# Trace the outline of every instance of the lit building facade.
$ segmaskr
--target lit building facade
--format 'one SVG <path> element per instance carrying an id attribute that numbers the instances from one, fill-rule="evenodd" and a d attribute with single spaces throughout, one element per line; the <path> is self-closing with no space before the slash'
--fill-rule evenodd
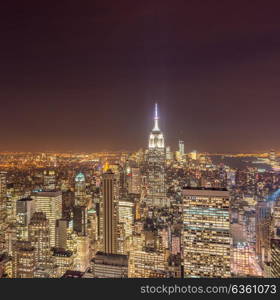
<path id="1" fill-rule="evenodd" d="M 48 190 L 50 191 L 55 190 L 56 186 L 56 175 L 54 170 L 44 170 L 44 176 L 43 174 L 44 184 L 44 190 Z"/>
<path id="2" fill-rule="evenodd" d="M 134 194 L 140 194 L 141 190 L 141 177 L 140 168 L 139 168 L 131 167 L 133 168 L 129 168 L 128 179 L 128 192 Z"/>
<path id="3" fill-rule="evenodd" d="M 183 191 L 183 230 L 182 235 L 184 266 L 184 277 L 230 277 L 231 273 L 230 267 L 231 259 L 231 250 L 232 240 L 230 232 L 229 205 L 229 192 L 221 189 L 191 188 L 185 188 Z"/>
<path id="4" fill-rule="evenodd" d="M 133 227 L 134 219 L 134 204 L 132 201 L 126 200 L 120 200 L 118 203 L 118 222 L 124 224 L 125 238 L 132 236 Z"/>
<path id="5" fill-rule="evenodd" d="M 62 277 L 67 270 L 71 270 L 73 269 L 74 261 L 74 257 L 72 251 L 70 251 L 58 248 L 54 248 L 53 251 L 53 255 L 52 257 L 54 266 L 56 267 L 56 277 L 58 278 Z"/>
<path id="6" fill-rule="evenodd" d="M 12 278 L 12 260 L 11 256 L 9 256 L 5 253 L 1 254 L 0 255 L 0 278 Z"/>
<path id="7" fill-rule="evenodd" d="M 269 277 L 275 278 L 279 278 L 280 276 L 280 200 L 276 200 L 272 209 L 272 216 L 271 229 L 270 250 L 270 272 Z"/>
<path id="8" fill-rule="evenodd" d="M 78 235 L 76 239 L 77 246 L 76 249 L 77 249 L 76 254 L 74 261 L 74 266 L 75 270 L 83 272 L 85 272 L 88 267 L 89 267 L 90 255 L 90 241 L 88 236 L 80 236 Z"/>
<path id="9" fill-rule="evenodd" d="M 5 223 L 7 216 L 7 172 L 1 171 L 0 172 L 0 251 L 2 251 L 3 250 L 5 246 L 4 237 Z"/>
<path id="10" fill-rule="evenodd" d="M 269 266 L 271 257 L 271 244 L 272 232 L 271 228 L 272 224 L 272 209 L 271 207 L 272 203 L 267 201 L 257 202 L 256 209 L 256 254 L 261 267 L 265 273 Z"/>
<path id="11" fill-rule="evenodd" d="M 47 218 L 49 222 L 50 232 L 50 243 L 51 247 L 55 247 L 56 222 L 57 219 L 61 219 L 62 215 L 62 193 L 59 191 L 45 191 L 43 192 L 35 192 L 32 197 L 34 198 L 35 202 L 36 212 L 41 212 L 45 213 L 46 217 Z"/>
<path id="12" fill-rule="evenodd" d="M 46 264 L 49 262 L 50 258 L 50 233 L 49 222 L 47 219 L 45 214 L 41 212 L 35 212 L 32 217 L 28 227 L 28 238 L 31 244 L 35 249 L 35 257 L 36 267 L 40 264 Z"/>
<path id="13" fill-rule="evenodd" d="M 31 217 L 35 211 L 35 201 L 30 197 L 25 197 L 27 198 L 23 198 L 16 201 L 16 218 L 17 236 L 18 240 L 28 240 L 28 225 L 30 221 Z"/>
<path id="14" fill-rule="evenodd" d="M 171 253 L 174 255 L 180 254 L 181 252 L 181 243 L 180 238 L 181 237 L 172 235 L 171 242 Z"/>
<path id="15" fill-rule="evenodd" d="M 184 142 L 185 141 L 179 140 L 179 152 L 182 157 L 185 155 L 185 151 Z"/>
<path id="16" fill-rule="evenodd" d="M 17 224 L 24 225 L 22 226 L 27 226 L 29 223 L 33 214 L 35 211 L 35 201 L 30 197 L 25 197 L 27 198 L 23 198 L 16 201 L 16 210 Z"/>
<path id="17" fill-rule="evenodd" d="M 166 277 L 167 263 L 166 258 L 163 252 L 147 251 L 143 251 L 131 251 L 129 258 L 129 269 L 128 278 L 147 278 Z"/>
<path id="18" fill-rule="evenodd" d="M 114 185 L 114 174 L 111 170 L 107 170 L 103 175 L 102 187 L 103 205 L 103 238 L 104 252 L 108 254 L 117 254 L 117 224 L 116 197 Z"/>
<path id="19" fill-rule="evenodd" d="M 3 171 L 0 171 L 0 201 L 1 217 L 2 221 L 5 214 L 6 207 L 7 193 L 7 172 Z"/>
<path id="20" fill-rule="evenodd" d="M 154 206 L 166 206 L 166 197 L 165 174 L 165 143 L 163 134 L 159 128 L 159 121 L 158 108 L 156 103 L 155 105 L 154 126 L 150 135 L 149 139 L 149 143 L 146 160 L 147 164 L 147 204 Z"/>
<path id="21" fill-rule="evenodd" d="M 79 173 L 75 178 L 75 205 L 80 206 L 85 206 L 87 205 L 86 196 L 86 185 L 85 176 L 83 173 Z"/>
<path id="22" fill-rule="evenodd" d="M 101 252 L 97 252 L 94 258 L 92 259 L 91 264 L 91 268 L 92 274 L 94 278 L 127 278 L 128 276 L 128 259 L 127 255 L 115 254 L 108 254 Z"/>
<path id="23" fill-rule="evenodd" d="M 280 239 L 272 239 L 271 242 L 271 277 L 274 278 L 280 278 Z"/>
<path id="24" fill-rule="evenodd" d="M 35 249 L 31 244 L 30 242 L 18 242 L 16 246 L 15 247 L 13 257 L 13 278 L 34 278 L 34 274 L 36 266 L 35 253 Z"/>

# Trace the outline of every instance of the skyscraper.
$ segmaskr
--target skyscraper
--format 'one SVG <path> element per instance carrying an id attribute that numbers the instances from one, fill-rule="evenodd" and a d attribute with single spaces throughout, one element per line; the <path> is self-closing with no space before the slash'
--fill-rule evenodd
<path id="1" fill-rule="evenodd" d="M 2 253 L 4 254 L 0 254 L 0 278 L 12 278 L 12 258 L 6 253 Z"/>
<path id="2" fill-rule="evenodd" d="M 132 236 L 132 230 L 134 219 L 134 208 L 135 206 L 133 202 L 128 199 L 123 199 L 125 200 L 120 200 L 118 203 L 118 219 L 119 223 L 123 223 L 124 224 L 125 238 Z"/>
<path id="3" fill-rule="evenodd" d="M 126 255 L 116 254 L 109 254 L 101 252 L 97 252 L 94 258 L 92 259 L 91 264 L 92 273 L 94 278 L 127 278 L 128 276 L 128 258 Z"/>
<path id="4" fill-rule="evenodd" d="M 55 190 L 56 184 L 56 175 L 54 170 L 47 169 L 49 170 L 44 170 L 43 181 L 44 179 L 44 189 L 47 190 L 51 190 L 49 191 Z"/>
<path id="5" fill-rule="evenodd" d="M 275 278 L 279 278 L 280 276 L 280 239 L 271 239 L 271 276 L 269 277 Z"/>
<path id="6" fill-rule="evenodd" d="M 67 247 L 67 237 L 68 221 L 65 219 L 60 219 L 56 221 L 56 245 L 54 245 L 58 248 L 66 249 Z"/>
<path id="7" fill-rule="evenodd" d="M 172 160 L 173 158 L 173 154 L 169 145 L 168 147 L 167 145 L 166 150 L 166 158 L 167 162 L 173 161 Z"/>
<path id="8" fill-rule="evenodd" d="M 88 267 L 89 267 L 90 259 L 90 241 L 88 236 L 83 236 L 81 235 L 76 238 L 77 248 L 77 252 L 74 259 L 74 268 L 75 270 L 85 272 Z"/>
<path id="9" fill-rule="evenodd" d="M 267 267 L 270 263 L 271 249 L 271 238 L 273 238 L 271 230 L 273 218 L 272 217 L 272 201 L 262 201 L 257 203 L 256 208 L 256 253 L 260 266 L 266 274 Z"/>
<path id="10" fill-rule="evenodd" d="M 0 171 L 0 251 L 2 251 L 4 247 L 5 242 L 4 231 L 5 223 L 7 216 L 7 210 L 6 206 L 7 202 L 7 173 L 3 171 Z"/>
<path id="11" fill-rule="evenodd" d="M 184 145 L 184 141 L 180 140 L 179 141 L 179 152 L 182 157 L 185 153 Z"/>
<path id="12" fill-rule="evenodd" d="M 0 196 L 1 200 L 6 197 L 7 189 L 7 172 L 3 171 L 0 171 Z"/>
<path id="13" fill-rule="evenodd" d="M 36 209 L 37 212 L 41 212 L 45 213 L 47 220 L 48 218 L 50 229 L 50 243 L 51 247 L 55 247 L 55 241 L 56 221 L 57 219 L 61 219 L 62 215 L 62 193 L 58 191 L 48 191 L 44 192 L 36 192 L 32 195 L 35 201 Z"/>
<path id="14" fill-rule="evenodd" d="M 140 169 L 138 168 L 133 167 L 130 170 L 129 174 L 128 172 L 128 192 L 131 193 L 136 194 L 140 194 L 141 188 L 141 176 Z"/>
<path id="15" fill-rule="evenodd" d="M 165 256 L 163 252 L 147 251 L 131 251 L 129 258 L 129 267 L 128 278 L 147 278 L 166 277 L 167 263 Z"/>
<path id="16" fill-rule="evenodd" d="M 147 152 L 147 203 L 154 206 L 164 206 L 166 198 L 165 177 L 165 146 L 164 137 L 159 127 L 159 122 L 158 107 L 156 102 L 155 106 L 154 121 L 154 126 L 150 135 L 149 140 L 149 144 Z"/>
<path id="17" fill-rule="evenodd" d="M 58 278 L 62 277 L 64 273 L 68 270 L 69 270 L 73 269 L 74 257 L 73 253 L 74 252 L 63 249 L 57 248 L 53 248 L 53 253 L 52 258 L 54 262 L 54 265 L 57 267 L 56 276 Z"/>
<path id="18" fill-rule="evenodd" d="M 183 241 L 184 277 L 231 277 L 230 269 L 231 245 L 232 241 L 230 231 L 229 208 L 229 192 L 224 189 L 192 188 L 185 188 L 183 191 L 183 234 L 182 232 Z"/>
<path id="19" fill-rule="evenodd" d="M 102 187 L 103 201 L 103 236 L 104 252 L 108 254 L 117 254 L 117 229 L 116 210 L 114 180 L 114 174 L 109 168 L 103 175 Z"/>
<path id="20" fill-rule="evenodd" d="M 197 151 L 195 150 L 193 150 L 190 154 L 191 159 L 193 160 L 197 160 L 198 156 Z"/>
<path id="21" fill-rule="evenodd" d="M 49 222 L 46 217 L 45 213 L 41 212 L 35 212 L 32 217 L 30 223 L 28 227 L 28 238 L 31 244 L 35 249 L 35 257 L 36 267 L 40 264 L 47 264 L 49 260 L 50 256 L 50 233 Z"/>
<path id="22" fill-rule="evenodd" d="M 85 178 L 84 174 L 80 172 L 75 178 L 75 205 L 86 205 L 86 185 Z"/>
<path id="23" fill-rule="evenodd" d="M 17 223 L 24 226 L 27 226 L 29 223 L 33 213 L 34 213 L 35 209 L 35 201 L 30 197 L 25 197 L 27 198 L 23 198 L 16 201 L 16 209 Z"/>
<path id="24" fill-rule="evenodd" d="M 18 242 L 16 246 L 15 246 L 13 258 L 13 278 L 34 278 L 34 274 L 36 266 L 35 255 L 35 249 L 31 244 L 31 243 L 26 241 L 24 242 Z"/>
<path id="25" fill-rule="evenodd" d="M 270 259 L 269 263 L 270 267 L 270 274 L 263 274 L 267 276 L 267 275 L 271 275 L 269 277 L 278 278 L 280 277 L 280 256 L 279 258 L 280 250 L 280 201 L 278 198 L 273 204 L 271 216 L 271 228 L 270 235 L 268 234 L 269 239 L 270 237 L 269 253 L 270 251 Z"/>
<path id="26" fill-rule="evenodd" d="M 27 198 L 23 198 L 16 201 L 16 213 L 17 231 L 18 239 L 23 240 L 27 240 L 28 238 L 28 225 L 35 210 L 35 201 L 30 197 L 25 197 Z"/>
<path id="27" fill-rule="evenodd" d="M 0 172 L 0 211 L 1 213 L 0 220 L 4 221 L 4 220 L 6 216 L 6 210 L 7 186 L 7 172 L 1 171 Z"/>
<path id="28" fill-rule="evenodd" d="M 87 210 L 85 206 L 74 206 L 73 211 L 73 227 L 74 231 L 81 235 L 85 236 L 87 233 Z"/>

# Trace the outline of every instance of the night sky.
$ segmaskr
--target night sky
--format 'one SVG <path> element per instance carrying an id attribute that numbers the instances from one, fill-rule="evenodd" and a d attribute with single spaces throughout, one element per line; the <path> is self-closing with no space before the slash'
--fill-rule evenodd
<path id="1" fill-rule="evenodd" d="M 217 152 L 265 151 L 273 148 L 280 151 L 280 6 L 279 1 L 217 1 L 145 0 L 55 1 L 20 1 L 0 5 L 0 150 L 23 151 L 44 151 L 49 150 L 68 151 L 135 150 L 141 147 L 147 147 L 148 137 L 152 124 L 154 102 L 158 101 L 161 119 L 160 126 L 165 135 L 166 143 L 176 150 L 179 137 L 184 140 L 186 150 Z"/>

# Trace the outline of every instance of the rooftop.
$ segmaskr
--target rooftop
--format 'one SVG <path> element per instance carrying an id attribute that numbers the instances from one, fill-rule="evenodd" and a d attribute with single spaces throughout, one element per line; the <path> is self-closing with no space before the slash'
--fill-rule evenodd
<path id="1" fill-rule="evenodd" d="M 128 264 L 128 257 L 127 255 L 117 254 L 110 254 L 98 251 L 95 256 L 92 260 L 92 262 L 99 264 L 110 265 L 123 266 L 127 266 Z"/>
<path id="2" fill-rule="evenodd" d="M 32 201 L 33 200 L 30 196 L 28 197 L 22 198 L 17 201 Z"/>
<path id="3" fill-rule="evenodd" d="M 41 191 L 36 191 L 32 193 L 33 196 L 42 197 L 56 197 L 62 195 L 62 192 L 60 191 L 55 190 L 53 191 L 43 191 L 39 190 Z"/>
<path id="4" fill-rule="evenodd" d="M 71 270 L 67 270 L 63 276 L 60 278 L 82 278 L 82 277 L 84 274 L 84 272 L 77 271 Z"/>
<path id="5" fill-rule="evenodd" d="M 52 249 L 53 251 L 53 256 L 71 257 L 73 254 L 73 252 L 68 250 L 66 250 L 62 248 L 54 248 Z"/>
<path id="6" fill-rule="evenodd" d="M 229 191 L 225 188 L 215 188 L 199 187 L 192 187 L 187 186 L 183 187 L 183 190 L 198 190 L 213 191 Z"/>

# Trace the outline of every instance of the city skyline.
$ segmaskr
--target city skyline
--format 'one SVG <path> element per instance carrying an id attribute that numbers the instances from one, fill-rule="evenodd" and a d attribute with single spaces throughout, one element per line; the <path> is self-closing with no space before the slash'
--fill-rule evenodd
<path id="1" fill-rule="evenodd" d="M 151 108 L 156 100 L 161 107 L 161 126 L 166 136 L 167 144 L 174 148 L 180 138 L 185 141 L 186 149 L 210 152 L 254 152 L 280 148 L 278 137 L 279 119 L 277 113 L 279 109 L 279 52 L 280 46 L 278 38 L 280 28 L 278 17 L 279 3 L 270 0 L 270 5 L 263 6 L 263 1 L 222 3 L 215 7 L 210 0 L 202 4 L 195 1 L 177 1 L 175 5 L 169 1 L 145 1 L 138 4 L 124 0 L 117 3 L 113 1 L 95 1 L 77 6 L 75 1 L 46 6 L 34 0 L 25 5 L 19 1 L 3 4 L 1 20 L 2 36 L 2 46 L 0 50 L 1 76 L 1 88 L 0 151 L 69 151 L 136 150 L 144 146 L 151 122 Z"/>
<path id="2" fill-rule="evenodd" d="M 109 291 L 127 295 L 131 288 L 143 295 L 153 294 L 161 296 L 224 295 L 277 295 L 280 289 L 275 279 L 280 279 L 280 142 L 279 137 L 280 119 L 278 115 L 280 108 L 280 42 L 279 1 L 250 1 L 144 0 L 140 1 L 122 0 L 60 1 L 50 2 L 14 0 L 3 3 L 0 10 L 0 105 L 0 282 L 15 279 L 88 279 L 90 294 L 103 296 Z M 85 289 L 59 281 L 59 289 L 80 297 Z M 111 285 L 111 280 L 103 287 L 98 280 L 103 279 L 136 279 L 124 287 Z M 31 286 L 27 295 L 40 295 Z M 46 288 L 53 293 L 48 297 L 53 299 L 55 289 Z M 26 291 L 25 281 L 18 290 Z M 11 296 L 14 285 L 6 293 Z"/>
<path id="3" fill-rule="evenodd" d="M 275 151 L 245 158 L 241 155 L 219 157 L 196 151 L 186 152 L 184 141 L 180 140 L 177 151 L 172 151 L 165 143 L 165 132 L 161 130 L 159 107 L 157 102 L 154 107 L 153 125 L 150 129 L 145 148 L 135 152 L 78 154 L 38 153 L 0 153 L 0 278 L 228 278 L 247 277 L 280 278 L 279 254 L 280 250 L 280 155 Z"/>
<path id="4" fill-rule="evenodd" d="M 12 150 L 8 149 L 0 149 L 0 153 L 9 152 L 13 153 L 22 152 L 29 152 L 34 153 L 39 152 L 54 152 L 61 153 L 65 152 L 80 153 L 108 152 L 119 152 L 126 151 L 131 152 L 136 151 L 140 149 L 145 148 L 145 145 L 140 145 L 139 149 L 133 148 L 125 148 L 119 149 L 109 148 L 105 149 L 93 150 L 84 151 L 80 149 L 79 150 L 74 147 L 71 149 L 41 149 L 31 150 L 33 149 L 23 147 L 21 151 L 22 145 L 17 149 Z M 223 152 L 218 150 L 219 151 L 208 151 L 200 149 L 199 148 L 199 152 L 204 153 L 223 155 L 224 154 L 248 154 L 262 154 L 267 153 L 270 151 L 276 151 L 272 148 L 266 148 L 261 150 L 242 152 L 242 150 L 238 151 L 227 151 Z M 159 116 L 159 105 L 157 101 L 152 104 L 154 105 L 153 116 L 150 121 L 151 125 L 153 121 L 153 131 L 157 131 L 158 129 L 161 134 L 161 131 L 158 126 L 160 117 Z M 169 148 L 168 147 L 172 146 L 172 150 L 175 151 L 179 149 L 179 145 L 182 140 L 184 142 L 182 138 L 175 139 L 174 137 L 170 139 L 174 142 L 172 143 L 166 143 L 165 147 Z M 187 143 L 187 152 L 197 151 L 195 146 L 191 148 Z M 163 143 L 164 145 L 164 140 Z"/>

